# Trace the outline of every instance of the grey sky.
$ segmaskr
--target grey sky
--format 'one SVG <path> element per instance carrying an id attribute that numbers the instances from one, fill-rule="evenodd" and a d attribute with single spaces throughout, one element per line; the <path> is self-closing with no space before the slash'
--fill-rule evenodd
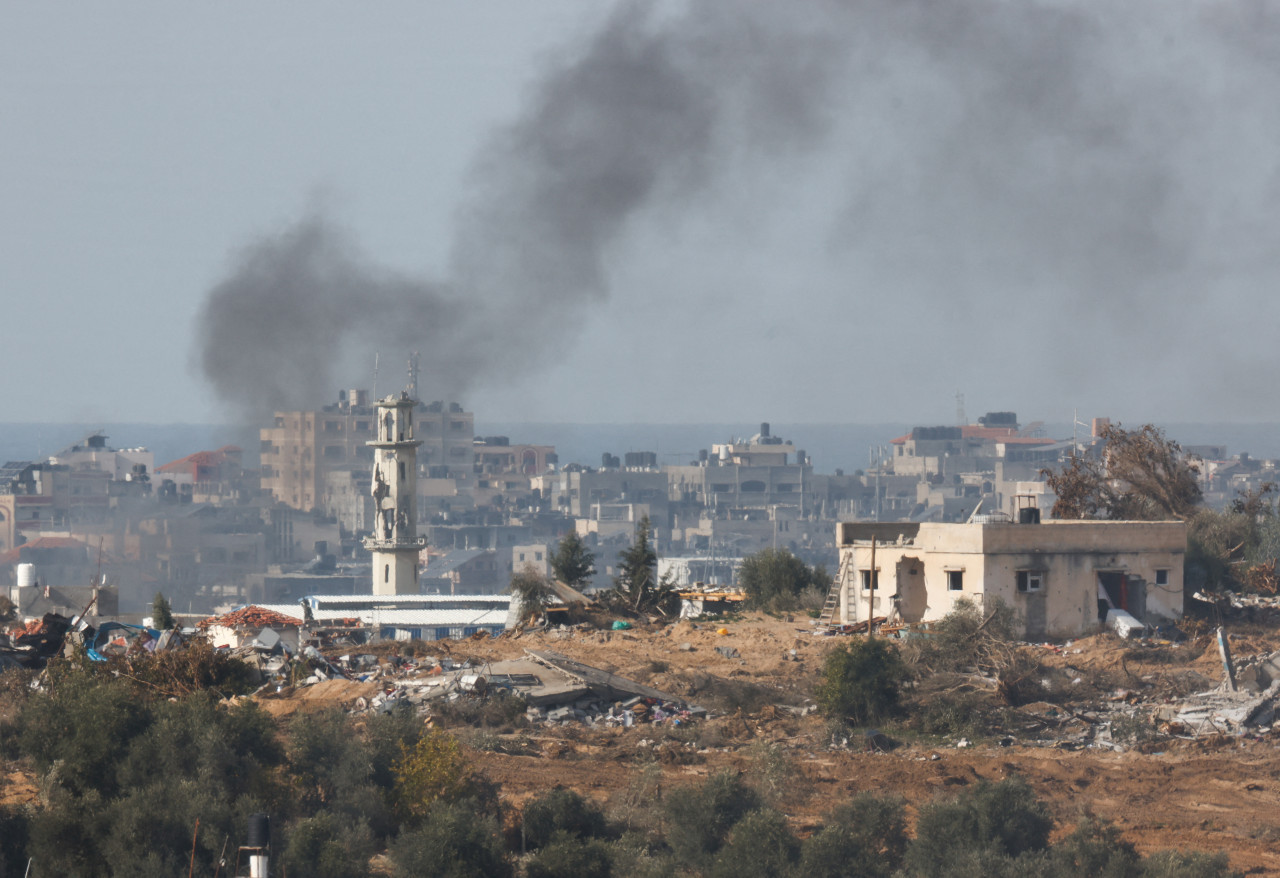
<path id="1" fill-rule="evenodd" d="M 9 338 L 3 420 L 212 421 L 257 404 L 325 402 L 338 386 L 369 386 L 375 347 L 383 354 L 382 391 L 400 385 L 409 348 L 423 348 L 426 395 L 456 394 L 483 419 L 610 421 L 951 421 L 957 389 L 973 411 L 1005 409 L 1060 422 L 1072 408 L 1125 420 L 1280 420 L 1270 386 L 1279 361 L 1268 329 L 1276 323 L 1280 22 L 1267 4 L 876 0 L 616 6 L 585 0 L 417 3 L 289 3 L 178 8 L 165 4 L 6 4 L 0 11 L 0 272 Z M 368 320 L 343 333 L 331 328 L 373 308 L 389 329 L 378 343 Z M 300 353 L 314 337 L 334 353 L 314 363 Z"/>

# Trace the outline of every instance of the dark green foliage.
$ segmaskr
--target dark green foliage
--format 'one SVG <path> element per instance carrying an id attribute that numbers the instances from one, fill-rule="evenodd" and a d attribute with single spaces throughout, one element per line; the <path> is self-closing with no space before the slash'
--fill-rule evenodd
<path id="1" fill-rule="evenodd" d="M 103 861 L 119 872 L 173 874 L 188 866 L 196 818 L 202 827 L 196 841 L 196 864 L 211 867 L 225 837 L 241 832 L 249 812 L 280 809 L 287 800 L 277 783 L 275 769 L 283 757 L 270 719 L 249 704 L 225 709 L 210 692 L 179 700 L 151 702 L 138 698 L 134 683 L 76 662 L 51 665 L 47 689 L 30 697 L 17 723 L 19 749 L 45 777 L 49 806 L 31 819 L 28 851 L 48 874 L 101 874 Z"/>
<path id="2" fill-rule="evenodd" d="M 579 590 L 588 584 L 591 578 L 596 572 L 594 564 L 594 555 L 575 531 L 570 531 L 560 542 L 550 559 L 550 564 L 557 579 L 568 586 Z"/>
<path id="3" fill-rule="evenodd" d="M 857 638 L 829 652 L 824 662 L 821 681 L 815 693 L 815 698 L 826 717 L 859 725 L 874 723 L 891 715 L 899 701 L 901 684 L 908 678 L 908 670 L 894 646 L 880 638 Z"/>
<path id="4" fill-rule="evenodd" d="M 161 592 L 157 592 L 154 598 L 152 606 L 152 627 L 163 631 L 175 627 L 175 622 L 169 602 Z"/>
<path id="5" fill-rule="evenodd" d="M 489 817 L 479 815 L 465 805 L 452 805 L 440 803 L 431 808 L 418 828 L 402 834 L 391 843 L 389 852 L 394 865 L 396 878 L 504 878 L 511 873 L 496 821 Z"/>
<path id="6" fill-rule="evenodd" d="M 17 722 L 17 738 L 21 752 L 32 759 L 37 771 L 46 772 L 57 765 L 56 776 L 60 786 L 76 794 L 92 790 L 109 797 L 116 791 L 115 766 L 123 757 L 132 738 L 146 728 L 150 721 L 148 705 L 139 702 L 126 681 L 97 675 L 87 665 L 79 663 L 58 663 L 50 666 L 47 687 L 28 700 Z"/>
<path id="7" fill-rule="evenodd" d="M 647 515 L 640 520 L 632 545 L 619 554 L 619 573 L 615 580 L 614 599 L 618 605 L 636 613 L 653 612 L 669 615 L 679 611 L 679 598 L 674 588 L 667 581 L 659 581 L 657 574 L 657 555 L 652 543 L 652 527 Z"/>
<path id="8" fill-rule="evenodd" d="M 290 826 L 285 834 L 287 840 L 281 860 L 286 874 L 300 878 L 358 878 L 369 874 L 368 862 L 375 852 L 374 836 L 367 823 L 361 820 L 353 822 L 342 818 L 333 812 L 325 811 L 313 817 L 300 820 Z"/>
<path id="9" fill-rule="evenodd" d="M 26 815 L 20 811 L 0 807 L 0 875 L 19 875 L 25 867 L 26 861 L 24 854 L 27 845 L 28 823 Z"/>
<path id="10" fill-rule="evenodd" d="M 1111 825 L 1085 818 L 1072 833 L 1054 845 L 1050 855 L 1050 860 L 1056 873 L 1065 876 L 1071 875 L 1092 876 L 1096 878 L 1139 878 L 1142 872 L 1141 860 L 1133 845 L 1123 839 L 1118 829 Z"/>
<path id="11" fill-rule="evenodd" d="M 705 862 L 721 848 L 733 827 L 748 813 L 758 807 L 760 802 L 756 793 L 734 772 L 724 771 L 711 776 L 702 785 L 675 789 L 668 794 L 664 808 L 666 841 L 681 861 L 695 864 Z"/>
<path id="12" fill-rule="evenodd" d="M 528 862 L 525 873 L 528 878 L 609 878 L 613 873 L 613 859 L 611 846 L 605 842 L 595 838 L 582 838 L 566 832 L 557 832 L 541 850 Z"/>
<path id="13" fill-rule="evenodd" d="M 799 858 L 801 846 L 782 814 L 770 809 L 761 809 L 746 814 L 732 829 L 728 842 L 720 851 L 709 873 L 714 878 L 775 878 L 787 875 Z"/>
<path id="14" fill-rule="evenodd" d="M 908 849 L 906 856 L 907 871 L 913 875 L 939 877 L 955 873 L 950 869 L 959 855 L 972 852 L 992 852 L 1003 856 L 1016 857 L 1027 852 L 1043 851 L 1047 846 L 1052 821 L 1045 807 L 1022 778 L 1012 777 L 996 783 L 983 781 L 950 802 L 935 802 L 921 809 L 914 842 Z"/>
<path id="15" fill-rule="evenodd" d="M 801 854 L 800 874 L 814 878 L 835 878 L 846 875 L 857 875 L 869 878 L 888 878 L 900 866 L 907 843 L 904 806 L 903 800 L 862 793 L 847 804 L 836 809 L 825 826 L 805 841 Z"/>
<path id="16" fill-rule="evenodd" d="M 529 802 L 523 811 L 522 824 L 526 849 L 535 850 L 548 844 L 558 832 L 573 838 L 602 838 L 607 834 L 608 828 L 604 815 L 595 804 L 574 791 L 557 786 L 547 793 Z"/>
<path id="17" fill-rule="evenodd" d="M 362 734 L 357 731 L 352 720 L 338 709 L 294 718 L 288 728 L 288 752 L 298 798 L 306 810 L 330 809 L 352 820 L 359 819 L 366 821 L 376 838 L 381 839 L 394 832 L 396 826 L 391 804 L 391 797 L 395 782 L 394 766 L 403 749 L 416 741 L 420 726 L 413 718 L 395 714 L 370 716 L 362 724 Z"/>
<path id="18" fill-rule="evenodd" d="M 794 609 L 802 592 L 808 589 L 820 589 L 824 591 L 830 587 L 830 578 L 824 572 L 811 568 L 788 550 L 767 548 L 744 559 L 738 574 L 738 582 L 745 591 L 752 607 L 776 612 Z"/>

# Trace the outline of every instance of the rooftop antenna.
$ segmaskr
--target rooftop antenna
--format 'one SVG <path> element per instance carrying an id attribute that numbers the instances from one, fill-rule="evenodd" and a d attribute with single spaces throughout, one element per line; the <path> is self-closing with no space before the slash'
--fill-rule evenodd
<path id="1" fill-rule="evenodd" d="M 408 375 L 409 379 L 407 390 L 410 398 L 415 400 L 418 399 L 418 382 L 420 357 L 419 352 L 415 351 L 410 357 L 408 363 Z"/>
<path id="2" fill-rule="evenodd" d="M 964 394 L 958 391 L 955 395 L 957 410 L 957 426 L 963 426 L 967 425 L 967 421 L 964 402 Z"/>
<path id="3" fill-rule="evenodd" d="M 375 364 L 373 374 L 373 381 L 371 394 L 375 402 L 378 398 L 377 393 L 377 381 L 379 370 L 379 353 L 375 351 Z"/>

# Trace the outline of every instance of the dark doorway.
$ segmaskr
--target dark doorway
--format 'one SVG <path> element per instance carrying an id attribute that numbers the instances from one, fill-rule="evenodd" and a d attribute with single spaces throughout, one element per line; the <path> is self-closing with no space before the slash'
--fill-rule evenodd
<path id="1" fill-rule="evenodd" d="M 1112 609 L 1125 610 L 1141 621 L 1145 615 L 1145 583 L 1139 578 L 1132 577 L 1123 571 L 1099 571 L 1097 575 L 1098 587 L 1098 617 L 1100 622 L 1105 621 L 1107 610 Z"/>

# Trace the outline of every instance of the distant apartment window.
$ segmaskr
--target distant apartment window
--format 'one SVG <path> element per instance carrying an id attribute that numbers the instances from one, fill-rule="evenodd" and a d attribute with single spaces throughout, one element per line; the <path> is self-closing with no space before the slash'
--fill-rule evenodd
<path id="1" fill-rule="evenodd" d="M 1018 592 L 1026 593 L 1037 592 L 1041 590 L 1043 586 L 1043 573 L 1039 571 L 1020 570 L 1016 574 L 1016 586 Z"/>
<path id="2" fill-rule="evenodd" d="M 326 446 L 323 452 L 324 458 L 328 460 L 341 460 L 345 458 L 345 449 L 341 446 Z"/>
<path id="3" fill-rule="evenodd" d="M 389 582 L 390 570 L 390 565 L 386 564 L 384 568 L 384 583 Z"/>
<path id="4" fill-rule="evenodd" d="M 466 425 L 464 421 L 458 421 L 454 420 L 456 421 L 451 421 L 450 428 L 455 431 L 460 431 L 464 430 Z"/>
<path id="5" fill-rule="evenodd" d="M 869 569 L 864 569 L 860 571 L 863 590 L 867 590 L 873 587 L 879 589 L 878 569 L 874 578 L 874 583 Z"/>
<path id="6" fill-rule="evenodd" d="M 543 561 L 543 552 L 539 551 L 535 553 L 535 561 Z"/>
<path id="7" fill-rule="evenodd" d="M 367 421 L 356 421 L 355 426 L 355 430 L 362 432 L 368 432 L 370 428 L 370 423 Z"/>
<path id="8" fill-rule="evenodd" d="M 342 423 L 339 421 L 328 421 L 324 422 L 324 432 L 341 432 L 342 428 Z"/>
<path id="9" fill-rule="evenodd" d="M 404 480 L 406 476 L 405 462 L 399 462 L 398 467 L 399 480 Z"/>
<path id="10" fill-rule="evenodd" d="M 1169 583 L 1169 569 L 1159 569 L 1155 571 L 1155 584 L 1158 586 L 1167 586 Z"/>
<path id="11" fill-rule="evenodd" d="M 518 560 L 523 563 L 526 559 L 525 553 L 519 553 L 519 557 Z"/>
<path id="12" fill-rule="evenodd" d="M 963 591 L 963 571 L 957 570 L 948 570 L 947 575 L 948 591 Z"/>

